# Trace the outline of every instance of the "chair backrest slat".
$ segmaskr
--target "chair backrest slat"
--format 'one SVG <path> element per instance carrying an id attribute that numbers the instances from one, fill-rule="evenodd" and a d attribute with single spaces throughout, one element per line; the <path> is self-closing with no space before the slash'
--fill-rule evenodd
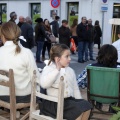
<path id="1" fill-rule="evenodd" d="M 5 76 L 9 77 L 9 72 L 2 70 L 0 70 L 0 74 Z"/>
<path id="2" fill-rule="evenodd" d="M 4 86 L 9 87 L 10 83 L 9 85 L 9 81 L 3 80 L 1 80 L 0 83 L 0 85 Z"/>
<path id="3" fill-rule="evenodd" d="M 44 98 L 43 99 L 55 102 L 58 102 L 58 98 L 57 98 L 50 96 L 46 95 L 36 91 L 36 96 L 40 98 Z"/>
<path id="4" fill-rule="evenodd" d="M 0 85 L 4 86 L 9 87 L 10 83 L 9 85 L 9 81 L 2 79 L 0 79 Z M 5 76 L 8 78 L 9 78 L 9 72 L 8 71 L 0 70 L 0 75 Z"/>

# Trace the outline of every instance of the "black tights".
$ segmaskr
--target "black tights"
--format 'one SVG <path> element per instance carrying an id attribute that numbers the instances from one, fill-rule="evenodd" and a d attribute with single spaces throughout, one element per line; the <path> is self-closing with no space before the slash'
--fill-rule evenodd
<path id="1" fill-rule="evenodd" d="M 42 57 L 45 57 L 46 46 L 47 47 L 48 53 L 49 58 L 50 56 L 51 43 L 50 43 L 46 41 L 45 41 L 43 46 L 42 53 Z"/>

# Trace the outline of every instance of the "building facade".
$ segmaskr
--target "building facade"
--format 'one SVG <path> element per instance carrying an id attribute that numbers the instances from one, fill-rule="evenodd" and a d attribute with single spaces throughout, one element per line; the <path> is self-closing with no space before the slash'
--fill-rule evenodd
<path id="1" fill-rule="evenodd" d="M 10 12 L 14 11 L 16 12 L 18 17 L 22 15 L 23 16 L 25 17 L 30 16 L 32 19 L 34 24 L 36 23 L 34 22 L 37 17 L 42 17 L 43 19 L 47 18 L 51 22 L 54 18 L 55 14 L 56 15 L 60 16 L 60 24 L 62 19 L 68 19 L 70 26 L 74 18 L 77 18 L 79 23 L 81 22 L 81 17 L 86 16 L 88 20 L 89 19 L 91 18 L 93 22 L 93 26 L 95 21 L 95 20 L 99 20 L 101 28 L 102 28 L 103 34 L 102 41 L 101 39 L 102 44 L 110 44 L 112 43 L 111 34 L 112 26 L 113 25 L 109 24 L 109 19 L 116 18 L 120 18 L 120 0 L 106 0 L 108 2 L 104 3 L 103 1 L 106 1 L 104 0 L 60 0 L 60 6 L 57 8 L 53 8 L 50 3 L 50 0 L 0 0 L 0 21 L 4 22 L 9 20 L 10 18 L 9 16 Z M 105 12 L 104 9 L 102 11 L 101 9 L 104 4 L 106 4 Z M 18 23 L 18 19 L 17 18 L 16 23 Z"/>

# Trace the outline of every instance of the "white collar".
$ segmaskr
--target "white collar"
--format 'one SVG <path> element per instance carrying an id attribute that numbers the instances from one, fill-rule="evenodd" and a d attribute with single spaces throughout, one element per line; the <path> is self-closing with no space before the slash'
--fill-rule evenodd
<path id="1" fill-rule="evenodd" d="M 6 41 L 4 44 L 4 46 L 13 45 L 14 44 L 13 41 Z"/>
<path id="2" fill-rule="evenodd" d="M 54 62 L 51 62 L 50 65 L 55 68 L 56 68 L 56 66 Z M 66 66 L 65 68 L 61 68 L 60 72 L 61 70 L 64 74 L 66 70 Z M 48 66 L 49 60 L 45 60 L 44 62 L 46 65 L 47 66 Z"/>

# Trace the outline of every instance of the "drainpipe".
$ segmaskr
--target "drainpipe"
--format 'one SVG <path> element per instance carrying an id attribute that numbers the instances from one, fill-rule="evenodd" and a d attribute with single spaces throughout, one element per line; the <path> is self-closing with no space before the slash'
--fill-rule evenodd
<path id="1" fill-rule="evenodd" d="M 93 4 L 93 0 L 91 0 L 91 20 L 92 18 L 92 12 Z"/>
<path id="2" fill-rule="evenodd" d="M 59 10 L 59 18 L 60 16 L 59 24 L 59 28 L 61 24 L 61 1 L 63 0 L 58 0 L 60 1 Z"/>

